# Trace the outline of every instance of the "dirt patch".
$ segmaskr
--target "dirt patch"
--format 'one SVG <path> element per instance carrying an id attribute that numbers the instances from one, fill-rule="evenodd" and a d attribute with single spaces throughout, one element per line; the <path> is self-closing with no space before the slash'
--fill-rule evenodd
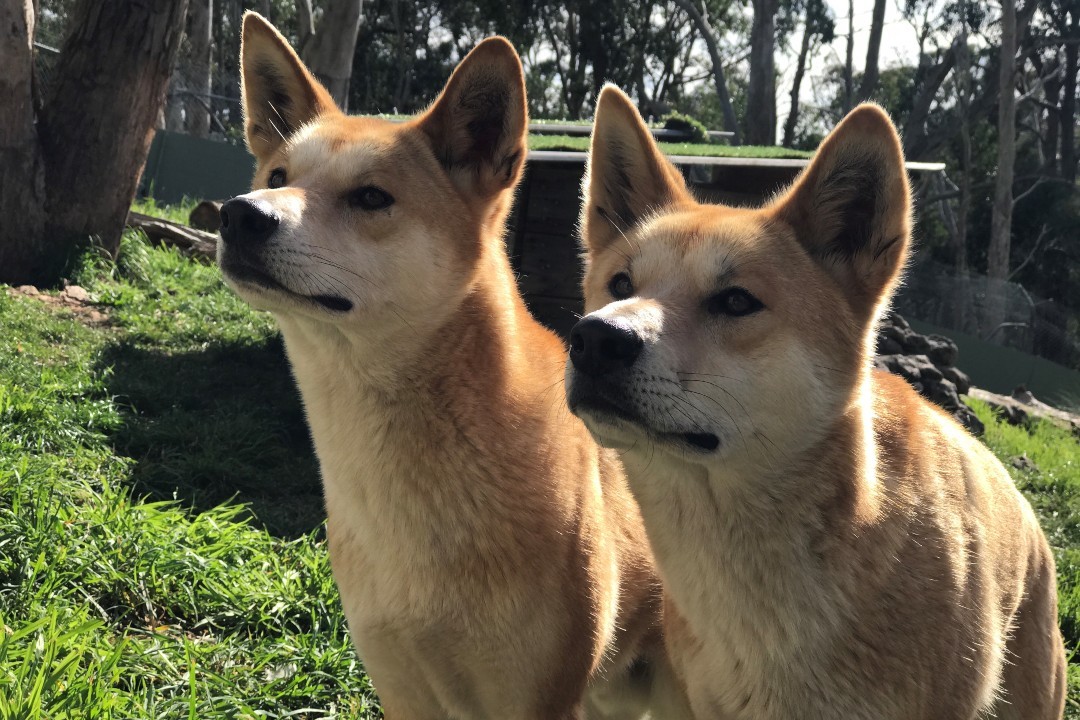
<path id="1" fill-rule="evenodd" d="M 105 327 L 111 325 L 111 321 L 106 311 L 102 308 L 95 305 L 89 293 L 79 285 L 68 285 L 60 292 L 56 294 L 44 292 L 31 285 L 21 286 L 8 288 L 7 292 L 10 296 L 17 297 L 32 298 L 54 309 L 65 309 L 69 311 L 82 323 L 91 327 Z"/>

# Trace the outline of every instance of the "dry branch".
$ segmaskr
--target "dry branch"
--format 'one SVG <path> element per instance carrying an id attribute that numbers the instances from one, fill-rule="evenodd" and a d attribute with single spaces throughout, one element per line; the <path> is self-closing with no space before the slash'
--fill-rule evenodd
<path id="1" fill-rule="evenodd" d="M 127 216 L 127 226 L 141 230 L 151 239 L 180 248 L 189 254 L 212 260 L 216 257 L 216 250 L 218 238 L 216 234 L 202 231 L 188 226 L 132 211 Z"/>

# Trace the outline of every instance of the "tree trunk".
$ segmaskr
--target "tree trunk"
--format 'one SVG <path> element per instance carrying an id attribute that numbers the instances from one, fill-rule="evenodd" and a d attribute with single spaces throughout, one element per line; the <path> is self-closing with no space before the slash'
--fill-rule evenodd
<path id="1" fill-rule="evenodd" d="M 208 136 L 211 122 L 210 109 L 212 34 L 213 0 L 189 0 L 186 31 L 188 56 L 183 72 L 185 79 L 185 129 L 188 134 L 203 138 Z"/>
<path id="2" fill-rule="evenodd" d="M 846 50 L 844 72 L 844 94 L 842 106 L 844 116 L 852 109 L 854 102 L 853 71 L 854 30 L 854 0 L 849 0 L 848 5 L 848 30 L 846 42 Z"/>
<path id="3" fill-rule="evenodd" d="M 82 0 L 72 9 L 71 32 L 62 49 L 48 95 L 38 113 L 35 132 L 32 98 L 33 74 L 32 58 L 33 8 L 31 0 L 0 0 L 0 21 L 11 42 L 0 43 L 0 91 L 5 99 L 0 105 L 0 184 L 3 188 L 0 201 L 0 280 L 4 282 L 45 284 L 57 281 L 75 241 L 93 238 L 111 254 L 116 251 L 180 41 L 186 0 L 152 0 L 136 3 L 120 0 Z"/>
<path id="4" fill-rule="evenodd" d="M 988 250 L 988 276 L 990 281 L 987 294 L 986 322 L 983 329 L 984 336 L 992 335 L 1005 319 L 1005 282 L 1009 275 L 1013 198 L 1012 185 L 1014 176 L 1016 103 L 1014 81 L 1016 68 L 1017 22 L 1015 0 L 1002 0 L 1000 62 L 998 83 L 999 97 L 998 126 L 997 171 L 991 221 L 991 233 Z"/>
<path id="5" fill-rule="evenodd" d="M 750 70 L 747 96 L 746 143 L 753 145 L 775 145 L 776 117 L 775 80 L 775 18 L 778 7 L 778 0 L 753 0 L 754 12 L 751 33 Z"/>
<path id="6" fill-rule="evenodd" d="M 864 100 L 869 99 L 876 90 L 879 77 L 879 55 L 882 36 L 886 5 L 885 0 L 875 0 L 863 78 L 859 90 L 859 99 Z"/>
<path id="7" fill-rule="evenodd" d="M 57 255 L 56 239 L 43 234 L 45 197 L 44 166 L 34 120 L 34 66 L 32 42 L 35 18 L 34 7 L 30 0 L 0 0 L 0 65 L 3 69 L 0 76 L 0 127 L 0 212 L 4 218 L 0 225 L 0 281 L 15 284 L 45 273 L 48 261 Z"/>
<path id="8" fill-rule="evenodd" d="M 1062 93 L 1060 127 L 1061 145 L 1061 165 L 1062 177 L 1073 183 L 1077 177 L 1077 162 L 1075 142 L 1076 106 L 1078 68 L 1078 55 L 1080 39 L 1080 7 L 1075 7 L 1070 11 L 1071 19 L 1065 47 L 1065 70 L 1062 82 Z"/>
<path id="9" fill-rule="evenodd" d="M 740 144 L 740 136 L 737 121 L 724 76 L 722 58 L 719 51 L 716 35 L 707 18 L 703 16 L 692 0 L 675 0 L 675 4 L 686 12 L 695 24 L 699 33 L 705 41 L 712 62 L 714 81 L 723 112 L 725 129 L 734 133 L 732 144 L 736 145 Z"/>
<path id="10" fill-rule="evenodd" d="M 812 28 L 808 17 L 804 28 L 804 32 L 797 61 L 796 70 L 791 89 L 789 113 L 785 122 L 782 145 L 786 147 L 792 147 L 795 132 L 799 116 L 799 97 L 802 81 L 805 73 L 807 60 L 811 45 L 812 35 Z"/>
<path id="11" fill-rule="evenodd" d="M 357 37 L 362 19 L 362 0 L 326 0 L 323 14 L 314 33 L 304 45 L 301 56 L 306 65 L 324 85 L 340 108 L 347 113 L 349 88 Z"/>
<path id="12" fill-rule="evenodd" d="M 1040 135 L 1040 153 L 1042 161 L 1041 172 L 1048 176 L 1060 176 L 1058 164 L 1058 153 L 1060 145 L 1060 123 L 1062 111 L 1062 69 L 1057 57 L 1052 57 L 1048 67 L 1043 64 L 1036 52 L 1030 59 L 1038 77 L 1045 78 L 1043 86 L 1046 107 L 1045 118 L 1045 133 Z M 1042 110 L 1035 104 L 1033 112 L 1038 113 Z"/>
<path id="13" fill-rule="evenodd" d="M 298 41 L 297 50 L 303 56 L 306 52 L 306 48 L 308 43 L 315 33 L 311 0 L 296 0 L 295 4 L 296 6 L 298 29 Z"/>

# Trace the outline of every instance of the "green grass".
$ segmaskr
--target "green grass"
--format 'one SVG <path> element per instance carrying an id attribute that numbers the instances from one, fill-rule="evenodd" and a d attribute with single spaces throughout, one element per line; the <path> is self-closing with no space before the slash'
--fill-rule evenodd
<path id="1" fill-rule="evenodd" d="M 275 330 L 267 317 L 253 312 L 223 287 L 217 270 L 128 235 L 120 266 L 89 257 L 75 277 L 112 320 L 105 328 L 88 328 L 70 312 L 0 291 L 0 591 L 0 718 L 379 718 L 373 690 L 352 649 L 326 555 L 319 481 L 301 410 Z"/>
<path id="2" fill-rule="evenodd" d="M 734 146 L 722 144 L 703 144 L 660 142 L 659 145 L 664 154 L 718 157 L 800 159 L 812 157 L 812 152 L 779 147 L 763 146 Z M 530 135 L 528 139 L 529 150 L 540 150 L 587 151 L 589 144 L 589 138 L 564 135 Z"/>
<path id="3" fill-rule="evenodd" d="M 0 631 L 0 720 L 39 718 L 379 718 L 372 688 L 350 646 L 326 555 L 320 487 L 302 412 L 276 332 L 268 316 L 252 311 L 222 285 L 217 269 L 128 234 L 119 264 L 88 256 L 72 279 L 85 286 L 110 323 L 93 329 L 70 312 L 0 291 Z M 1070 648 L 1080 647 L 1080 443 L 1051 425 L 1016 428 L 996 422 L 985 405 L 975 409 L 988 428 L 985 441 L 1005 461 L 1025 453 L 1038 470 L 1012 472 L 1037 511 L 1057 554 L 1063 630 Z M 1080 664 L 1072 664 L 1068 718 L 1080 720 Z M 162 210 L 146 204 L 141 210 L 183 219 L 188 208 Z"/>
<path id="4" fill-rule="evenodd" d="M 659 145 L 663 152 L 670 155 L 746 158 L 803 159 L 813 157 L 813 152 L 775 146 L 736 146 L 714 143 L 684 143 L 660 142 Z M 553 150 L 587 152 L 589 145 L 589 136 L 551 135 L 529 134 L 528 139 L 529 150 Z M 555 119 L 533 119 L 533 122 L 557 125 L 590 125 L 590 121 L 578 121 Z M 371 116 L 389 120 L 407 120 L 413 116 L 385 114 Z M 662 127 L 664 123 L 651 123 L 652 127 Z"/>

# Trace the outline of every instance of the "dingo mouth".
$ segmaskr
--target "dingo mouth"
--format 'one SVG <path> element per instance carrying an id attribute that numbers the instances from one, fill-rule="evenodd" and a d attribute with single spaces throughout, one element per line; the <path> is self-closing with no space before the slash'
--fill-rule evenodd
<path id="1" fill-rule="evenodd" d="M 683 432 L 660 431 L 650 426 L 638 415 L 616 403 L 598 394 L 592 394 L 587 397 L 579 399 L 571 405 L 572 412 L 579 415 L 586 414 L 597 423 L 619 427 L 631 427 L 656 440 L 701 453 L 711 453 L 719 448 L 720 440 L 716 434 L 707 432 Z"/>
<path id="2" fill-rule="evenodd" d="M 347 299 L 332 295 L 306 295 L 294 292 L 285 286 L 266 271 L 242 260 L 232 257 L 226 256 L 221 265 L 222 271 L 232 279 L 240 283 L 257 286 L 262 289 L 281 293 L 291 297 L 315 303 L 328 310 L 342 313 L 347 312 L 353 308 L 353 303 Z"/>

